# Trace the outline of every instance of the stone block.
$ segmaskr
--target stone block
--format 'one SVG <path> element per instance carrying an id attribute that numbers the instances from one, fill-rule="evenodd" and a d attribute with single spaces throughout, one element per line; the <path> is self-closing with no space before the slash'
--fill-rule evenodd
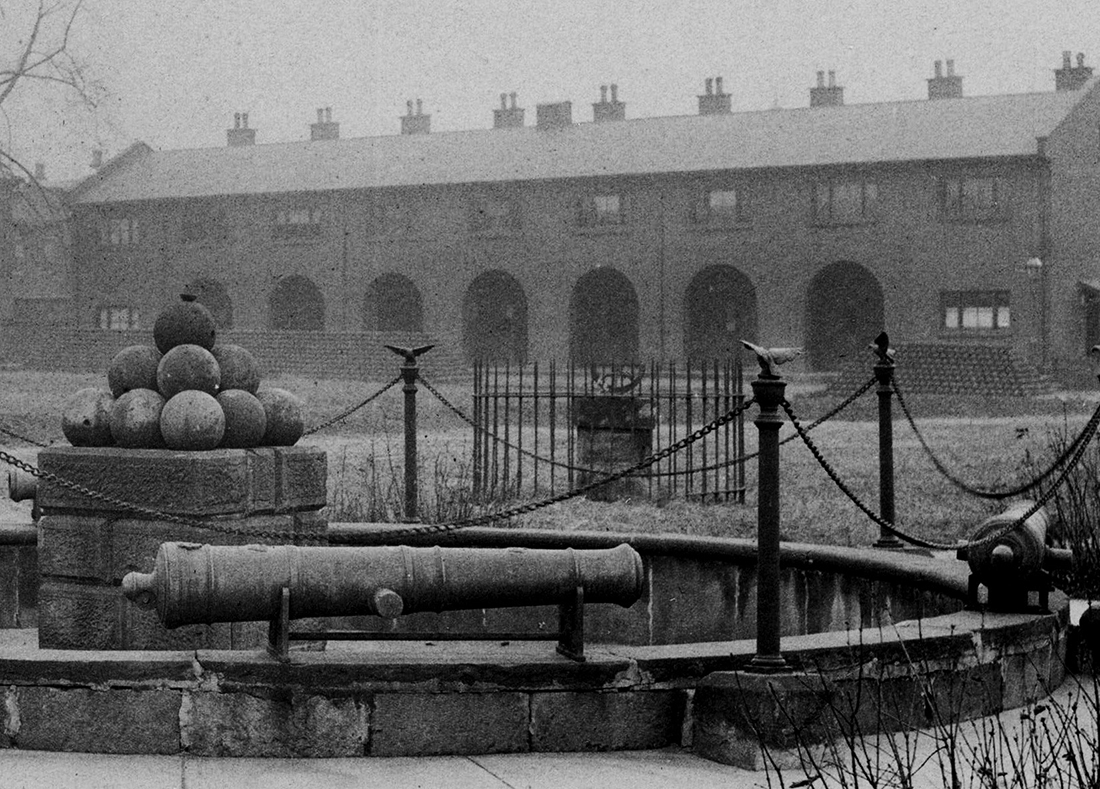
<path id="1" fill-rule="evenodd" d="M 495 693 L 406 694 L 400 693 L 376 694 L 368 750 L 370 756 L 396 756 L 528 752 L 528 697 L 523 692 Z"/>
<path id="2" fill-rule="evenodd" d="M 181 693 L 173 690 L 128 690 L 116 688 L 102 691 L 79 688 L 18 687 L 13 690 L 17 720 L 10 714 L 5 728 L 12 731 L 10 738 L 15 747 L 27 749 L 124 754 L 132 753 L 173 754 L 180 751 L 180 732 L 179 717 Z"/>
<path id="3" fill-rule="evenodd" d="M 323 758 L 361 756 L 368 736 L 369 705 L 365 700 L 352 696 L 333 698 L 287 692 L 264 697 L 247 693 L 188 692 L 185 696 L 180 712 L 182 746 L 189 753 L 205 756 L 264 757 L 290 758 L 295 757 Z"/>
<path id="4" fill-rule="evenodd" d="M 684 691 L 664 690 L 597 693 L 559 692 L 533 694 L 531 700 L 531 751 L 575 751 L 652 749 L 680 743 L 685 701 Z"/>
<path id="5" fill-rule="evenodd" d="M 39 620 L 38 637 L 40 649 L 104 649 L 117 648 L 120 642 L 119 601 L 121 596 L 117 588 L 74 583 L 43 577 L 39 593 Z"/>
<path id="6" fill-rule="evenodd" d="M 0 628 L 22 628 L 35 627 L 37 623 L 37 590 L 39 582 L 37 567 L 37 548 L 33 546 L 2 546 L 0 550 Z"/>
<path id="7" fill-rule="evenodd" d="M 241 515 L 321 509 L 326 503 L 327 455 L 315 447 L 232 449 L 187 452 L 170 450 L 69 447 L 52 447 L 39 452 L 40 469 L 110 497 L 163 512 L 185 516 Z M 93 499 L 61 485 L 43 480 L 39 487 L 38 502 L 45 514 L 62 510 L 130 513 L 125 507 Z"/>

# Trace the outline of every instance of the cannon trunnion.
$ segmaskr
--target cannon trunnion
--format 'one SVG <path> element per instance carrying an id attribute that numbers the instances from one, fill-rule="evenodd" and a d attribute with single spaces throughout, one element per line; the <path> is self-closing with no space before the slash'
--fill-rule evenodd
<path id="1" fill-rule="evenodd" d="M 583 656 L 583 603 L 613 603 L 627 608 L 641 597 L 645 580 L 641 558 L 630 546 L 592 550 L 377 547 L 217 546 L 175 542 L 160 546 L 152 574 L 130 573 L 122 581 L 123 594 L 138 605 L 155 609 L 167 628 L 191 624 L 267 620 L 272 622 L 272 645 L 276 653 L 285 655 L 289 619 L 372 614 L 387 618 L 415 612 L 558 604 L 561 612 L 559 651 L 577 659 Z"/>

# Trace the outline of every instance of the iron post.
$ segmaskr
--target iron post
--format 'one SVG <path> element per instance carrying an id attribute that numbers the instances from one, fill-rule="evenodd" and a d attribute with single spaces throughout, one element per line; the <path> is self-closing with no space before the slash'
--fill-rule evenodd
<path id="1" fill-rule="evenodd" d="M 769 376 L 763 372 L 750 383 L 760 412 L 754 422 L 758 429 L 758 561 L 756 601 L 757 605 L 757 650 L 749 666 L 751 672 L 784 672 L 790 668 L 781 653 L 780 513 L 779 446 L 778 432 L 784 421 L 779 409 L 784 400 L 785 382 L 777 375 Z"/>
<path id="2" fill-rule="evenodd" d="M 388 345 L 384 346 L 405 359 L 400 369 L 403 381 L 404 403 L 404 459 L 405 497 L 404 522 L 418 522 L 417 425 L 416 395 L 418 390 L 416 383 L 419 375 L 418 357 L 435 346 L 431 345 L 412 348 L 404 348 Z"/>
<path id="3" fill-rule="evenodd" d="M 874 367 L 874 374 L 877 381 L 879 456 L 879 492 L 880 514 L 884 522 L 894 523 L 896 515 L 895 509 L 892 410 L 893 379 L 895 367 L 893 350 L 889 348 L 889 337 L 882 331 L 871 347 L 879 358 Z M 880 536 L 873 546 L 881 548 L 898 549 L 905 547 L 900 539 L 886 528 L 880 525 Z"/>

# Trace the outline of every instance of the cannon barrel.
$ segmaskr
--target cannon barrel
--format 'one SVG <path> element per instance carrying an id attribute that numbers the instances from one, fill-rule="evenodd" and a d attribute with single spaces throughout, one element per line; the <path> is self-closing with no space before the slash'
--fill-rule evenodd
<path id="1" fill-rule="evenodd" d="M 374 547 L 218 546 L 165 542 L 157 552 L 153 574 L 129 573 L 123 580 L 123 594 L 141 607 L 155 608 L 166 627 L 221 622 L 271 620 L 278 616 L 282 589 L 290 589 L 290 618 L 374 614 L 391 618 L 403 613 L 560 603 L 582 587 L 585 603 L 613 603 L 629 608 L 642 594 L 644 578 L 641 556 L 626 544 L 610 549 L 580 550 L 452 548 Z"/>
<path id="2" fill-rule="evenodd" d="M 959 558 L 967 560 L 972 574 L 988 585 L 992 583 L 1001 585 L 1018 583 L 1042 570 L 1047 550 L 1045 545 L 1049 519 L 1045 509 L 1041 508 L 1017 527 L 994 542 L 969 548 L 960 552 Z M 1017 520 L 1033 506 L 1034 502 L 1022 501 L 1010 506 L 1002 512 L 983 521 L 971 536 L 971 540 L 978 541 L 1000 530 Z"/>

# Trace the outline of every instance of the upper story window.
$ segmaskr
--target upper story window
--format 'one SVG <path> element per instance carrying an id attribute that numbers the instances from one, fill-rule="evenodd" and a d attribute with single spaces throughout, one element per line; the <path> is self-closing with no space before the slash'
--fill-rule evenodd
<path id="1" fill-rule="evenodd" d="M 468 227 L 471 232 L 510 232 L 520 229 L 521 216 L 518 202 L 513 199 L 491 196 L 476 200 L 471 204 L 468 216 Z"/>
<path id="2" fill-rule="evenodd" d="M 582 227 L 593 227 L 622 225 L 625 221 L 623 195 L 616 193 L 602 193 L 584 196 L 578 201 L 577 214 L 578 225 Z"/>
<path id="3" fill-rule="evenodd" d="M 224 240 L 228 235 L 228 219 L 224 208 L 209 206 L 193 206 L 186 209 L 183 215 L 181 228 L 184 241 L 188 243 L 197 243 Z"/>
<path id="4" fill-rule="evenodd" d="M 988 291 L 948 291 L 941 294 L 942 310 L 942 327 L 945 331 L 962 333 L 975 332 L 992 332 L 1008 330 L 1011 325 L 1010 292 L 1001 290 Z"/>
<path id="5" fill-rule="evenodd" d="M 140 312 L 137 308 L 126 306 L 103 306 L 99 312 L 99 328 L 109 330 L 132 330 L 141 328 Z"/>
<path id="6" fill-rule="evenodd" d="M 744 223 L 748 221 L 747 208 L 743 191 L 730 187 L 725 187 L 708 190 L 696 206 L 693 218 L 695 224 L 709 226 L 726 226 Z"/>
<path id="7" fill-rule="evenodd" d="M 814 193 L 814 221 L 818 224 L 858 224 L 876 221 L 878 196 L 876 182 L 860 180 L 838 180 L 815 185 Z"/>
<path id="8" fill-rule="evenodd" d="M 101 242 L 106 245 L 115 246 L 129 246 L 139 243 L 139 225 L 137 220 L 131 217 L 112 217 L 105 220 L 101 225 Z"/>
<path id="9" fill-rule="evenodd" d="M 296 208 L 277 210 L 274 215 L 273 236 L 276 240 L 296 240 L 317 238 L 321 235 L 323 212 L 317 208 L 310 208 L 300 207 Z"/>
<path id="10" fill-rule="evenodd" d="M 998 177 L 953 177 L 940 179 L 940 204 L 943 217 L 950 221 L 992 221 L 1003 219 L 1007 212 L 1008 187 L 1005 179 Z"/>

